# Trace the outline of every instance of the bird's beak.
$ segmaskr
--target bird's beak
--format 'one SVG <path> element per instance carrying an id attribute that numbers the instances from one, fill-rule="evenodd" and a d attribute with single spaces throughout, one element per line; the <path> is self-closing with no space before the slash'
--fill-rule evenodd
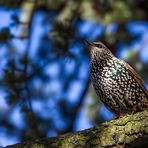
<path id="1" fill-rule="evenodd" d="M 93 43 L 90 42 L 86 40 L 84 41 L 87 46 L 93 46 Z"/>

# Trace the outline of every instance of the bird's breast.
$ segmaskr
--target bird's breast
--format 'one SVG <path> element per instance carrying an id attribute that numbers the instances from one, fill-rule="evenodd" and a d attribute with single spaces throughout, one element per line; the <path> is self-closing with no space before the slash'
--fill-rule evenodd
<path id="1" fill-rule="evenodd" d="M 112 91 L 116 87 L 118 90 L 117 85 L 120 84 L 122 85 L 122 78 L 123 80 L 125 76 L 126 78 L 126 71 L 124 65 L 122 63 L 118 63 L 117 61 L 110 60 L 110 61 L 99 63 L 92 62 L 91 65 L 91 79 L 95 89 L 101 89 L 107 91 Z"/>

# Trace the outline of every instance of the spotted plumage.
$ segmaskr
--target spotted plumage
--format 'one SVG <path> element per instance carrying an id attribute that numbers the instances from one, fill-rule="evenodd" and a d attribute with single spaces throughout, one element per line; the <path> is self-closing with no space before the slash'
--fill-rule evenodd
<path id="1" fill-rule="evenodd" d="M 101 100 L 109 110 L 111 110 L 117 117 L 122 116 L 126 114 L 129 114 L 144 110 L 148 108 L 148 93 L 141 78 L 131 66 L 124 61 L 115 57 L 111 52 L 105 45 L 100 42 L 95 42 L 91 43 L 87 42 L 89 46 L 91 55 L 90 69 L 91 79 L 95 90 L 97 94 Z"/>

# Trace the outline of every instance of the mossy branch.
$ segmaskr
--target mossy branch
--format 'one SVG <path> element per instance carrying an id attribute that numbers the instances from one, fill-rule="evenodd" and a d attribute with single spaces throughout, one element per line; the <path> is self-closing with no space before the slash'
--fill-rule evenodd
<path id="1" fill-rule="evenodd" d="M 78 132 L 74 133 L 70 133 L 56 137 L 44 139 L 40 139 L 35 141 L 28 141 L 19 144 L 8 146 L 6 147 L 9 148 L 77 148 L 88 148 L 113 147 L 141 147 L 143 148 L 148 146 L 148 111 L 144 111 L 136 114 L 126 116 L 122 118 L 101 124 L 96 126 L 96 127 Z"/>

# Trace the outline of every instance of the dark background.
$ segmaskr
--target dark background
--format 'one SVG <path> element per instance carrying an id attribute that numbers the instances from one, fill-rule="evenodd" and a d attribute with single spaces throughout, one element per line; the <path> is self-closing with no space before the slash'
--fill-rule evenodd
<path id="1" fill-rule="evenodd" d="M 4 146 L 17 143 L 22 141 L 54 136 L 70 132 L 78 131 L 92 127 L 97 124 L 113 118 L 113 114 L 111 113 L 101 104 L 92 87 L 89 76 L 89 49 L 84 45 L 84 40 L 95 41 L 100 40 L 108 46 L 115 55 L 131 64 L 141 75 L 148 87 L 148 2 L 145 0 L 85 0 L 16 0 L 15 1 L 9 0 L 2 1 L 0 1 L 0 146 Z"/>

